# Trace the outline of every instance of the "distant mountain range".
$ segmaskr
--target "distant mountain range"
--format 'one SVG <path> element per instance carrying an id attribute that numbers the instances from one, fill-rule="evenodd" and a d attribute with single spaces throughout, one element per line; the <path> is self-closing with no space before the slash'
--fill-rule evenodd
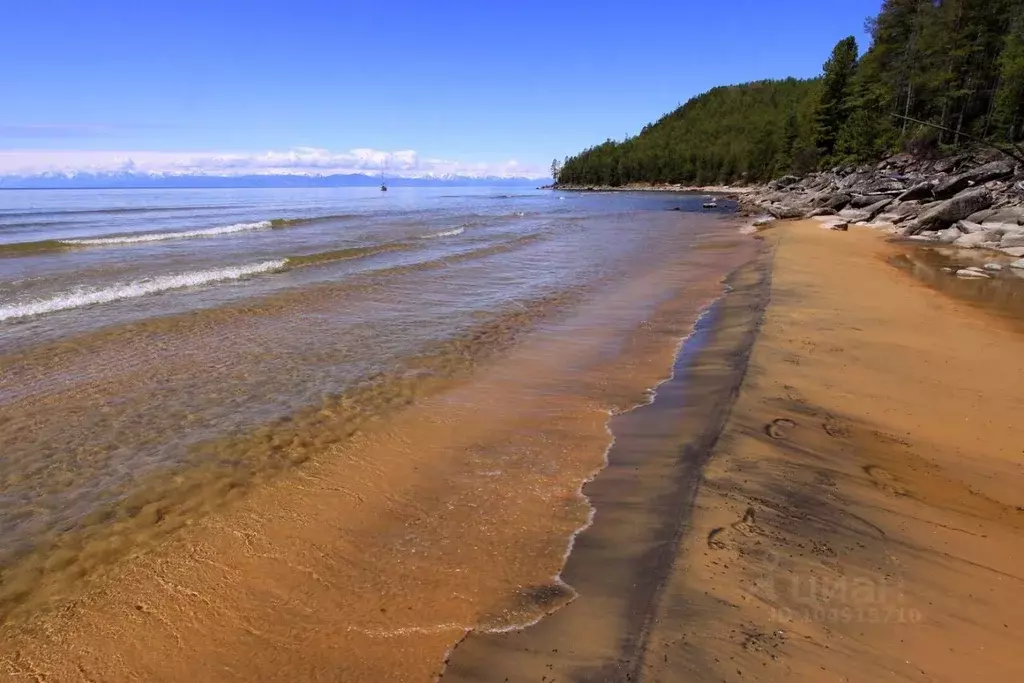
<path id="1" fill-rule="evenodd" d="M 80 172 L 68 173 L 47 172 L 33 175 L 13 175 L 0 177 L 0 189 L 149 189 L 248 188 L 298 188 L 369 187 L 381 184 L 379 176 L 360 174 L 308 175 L 300 174 L 262 174 L 228 176 L 199 174 L 157 174 L 121 172 L 99 173 Z M 388 177 L 388 187 L 500 186 L 531 187 L 550 182 L 548 178 L 502 177 L 495 176 L 479 177 L 448 175 L 417 177 Z"/>

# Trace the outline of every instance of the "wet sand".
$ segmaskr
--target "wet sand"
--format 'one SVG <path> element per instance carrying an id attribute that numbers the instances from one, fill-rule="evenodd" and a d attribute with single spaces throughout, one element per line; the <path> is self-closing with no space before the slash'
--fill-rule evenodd
<path id="1" fill-rule="evenodd" d="M 301 462 L 219 501 L 214 510 L 174 517 L 174 532 L 151 544 L 127 528 L 86 544 L 79 555 L 103 554 L 117 544 L 117 560 L 90 569 L 86 581 L 59 581 L 0 628 L 0 674 L 5 680 L 116 681 L 433 681 L 441 674 L 446 655 L 466 634 L 523 628 L 570 601 L 575 591 L 559 578 L 572 537 L 589 523 L 592 508 L 579 486 L 603 468 L 609 443 L 608 417 L 644 402 L 647 390 L 666 377 L 678 347 L 703 308 L 721 295 L 723 276 L 750 258 L 757 246 L 724 222 L 697 235 L 676 257 L 654 260 L 629 279 L 610 278 L 603 287 L 549 309 L 531 301 L 522 306 L 524 319 L 496 318 L 497 329 L 479 328 L 443 353 L 457 368 L 409 367 L 410 376 L 435 375 L 441 380 L 395 392 L 391 382 L 381 411 L 375 394 L 366 397 L 375 408 L 352 429 L 349 394 L 274 426 L 271 435 L 287 436 L 282 453 L 302 455 Z M 158 513 L 150 529 L 165 523 Z M 475 354 L 478 343 L 493 351 Z"/>
<path id="2" fill-rule="evenodd" d="M 1009 278 L 979 294 L 976 284 L 935 283 L 936 274 L 892 266 L 908 247 L 887 244 L 869 229 L 835 233 L 797 222 L 766 231 L 775 246 L 771 302 L 731 419 L 709 463 L 694 511 L 692 531 L 678 546 L 676 564 L 653 613 L 640 681 L 909 681 L 1024 680 L 1024 623 L 1019 606 L 1024 603 L 1024 430 L 1020 367 L 1024 346 L 1018 318 L 991 314 L 1001 301 L 1018 301 L 1020 280 Z"/>
<path id="3" fill-rule="evenodd" d="M 701 473 L 724 426 L 746 368 L 748 357 L 766 304 L 770 276 L 766 252 L 731 275 L 728 294 L 708 311 L 678 356 L 673 377 L 659 388 L 652 403 L 615 418 L 611 425 L 616 441 L 609 453 L 609 465 L 583 490 L 595 508 L 594 524 L 579 535 L 562 576 L 577 594 L 573 602 L 533 627 L 510 634 L 471 634 L 456 650 L 443 677 L 443 681 L 637 681 L 653 623 L 654 609 L 675 560 L 676 544 L 690 529 L 689 521 Z"/>
<path id="4" fill-rule="evenodd" d="M 692 349 L 677 382 L 666 383 L 651 406 L 617 418 L 610 466 L 586 490 L 597 506 L 595 524 L 580 536 L 563 576 L 580 592 L 574 603 L 534 627 L 511 634 L 470 635 L 454 652 L 443 681 L 902 681 L 1023 680 L 1024 662 L 1017 650 L 1024 628 L 1018 607 L 1024 598 L 1024 517 L 1020 366 L 1024 342 L 1014 310 L 1021 282 L 1011 275 L 982 289 L 941 272 L 931 257 L 905 245 L 889 245 L 873 231 L 829 232 L 813 224 L 782 224 L 764 233 L 772 246 L 770 286 L 754 263 L 736 274 L 740 283 L 706 323 L 706 343 Z M 770 303 L 754 339 L 769 286 Z"/>
<path id="5" fill-rule="evenodd" d="M 949 284 L 917 250 L 889 244 L 873 231 L 830 232 L 811 224 L 785 224 L 762 233 L 771 248 L 753 259 L 759 242 L 725 233 L 704 239 L 678 261 L 609 288 L 573 307 L 571 315 L 541 317 L 513 345 L 395 412 L 369 418 L 356 432 L 217 513 L 193 521 L 158 549 L 131 556 L 52 609 L 1 631 L 0 674 L 4 680 L 119 681 L 700 681 L 799 680 L 900 681 L 1023 680 L 1024 661 L 1015 655 L 1024 630 L 1018 607 L 1024 603 L 1024 519 L 1020 371 L 1024 340 L 1009 302 L 1018 302 L 1016 282 Z M 677 347 L 702 310 L 707 310 L 681 353 Z M 740 265 L 719 303 L 722 274 Z"/>

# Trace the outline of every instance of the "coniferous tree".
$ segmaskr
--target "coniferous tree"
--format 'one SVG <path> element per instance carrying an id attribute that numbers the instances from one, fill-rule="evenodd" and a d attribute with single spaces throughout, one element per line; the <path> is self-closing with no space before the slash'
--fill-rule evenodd
<path id="1" fill-rule="evenodd" d="M 778 158 L 779 166 L 776 172 L 780 174 L 787 171 L 793 167 L 798 148 L 800 133 L 798 116 L 796 106 L 787 113 L 784 131 L 783 140 L 783 149 L 784 153 Z"/>
<path id="2" fill-rule="evenodd" d="M 856 70 L 858 50 L 855 38 L 851 36 L 840 41 L 835 47 L 829 60 L 825 63 L 820 96 L 815 115 L 816 121 L 815 143 L 822 154 L 827 157 L 834 153 L 838 138 L 849 109 L 850 84 Z"/>
<path id="3" fill-rule="evenodd" d="M 859 60 L 856 41 L 851 37 L 837 43 L 820 79 L 768 81 L 712 89 L 646 127 L 639 135 L 619 142 L 608 141 L 566 160 L 559 180 L 564 183 L 692 182 L 703 183 L 765 180 L 788 172 L 804 173 L 825 163 L 870 162 L 903 147 L 922 151 L 938 145 L 957 146 L 977 137 L 1004 142 L 1024 141 L 1024 0 L 884 0 L 878 15 L 868 22 L 873 44 Z M 941 125 L 943 130 L 919 126 L 914 120 Z"/>
<path id="4" fill-rule="evenodd" d="M 1002 141 L 1014 142 L 1024 137 L 1024 11 L 1019 11 L 1013 19 L 1010 29 L 1004 39 L 1004 45 L 999 61 L 999 70 L 998 85 L 993 100 L 993 135 Z"/>

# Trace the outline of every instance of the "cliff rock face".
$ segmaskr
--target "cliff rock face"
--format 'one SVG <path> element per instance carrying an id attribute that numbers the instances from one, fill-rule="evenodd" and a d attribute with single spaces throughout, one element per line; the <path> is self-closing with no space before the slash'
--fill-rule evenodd
<path id="1" fill-rule="evenodd" d="M 838 215 L 839 219 L 853 223 L 869 223 L 918 240 L 933 241 L 973 248 L 1015 249 L 1024 244 L 1024 168 L 1011 159 L 992 150 L 937 160 L 925 160 L 902 154 L 886 159 L 875 166 L 843 167 L 812 173 L 802 178 L 786 176 L 737 197 L 747 213 L 768 214 L 778 218 L 810 217 Z"/>

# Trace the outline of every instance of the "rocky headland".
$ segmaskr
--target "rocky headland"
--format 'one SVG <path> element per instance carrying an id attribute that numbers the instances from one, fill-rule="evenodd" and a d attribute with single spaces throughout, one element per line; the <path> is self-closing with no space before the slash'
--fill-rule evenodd
<path id="1" fill-rule="evenodd" d="M 748 215 L 763 216 L 756 223 L 774 219 L 816 219 L 839 231 L 852 224 L 871 226 L 910 240 L 998 252 L 1016 258 L 1010 265 L 1024 270 L 1024 164 L 995 150 L 983 150 L 935 160 L 922 159 L 908 154 L 892 156 L 873 166 L 840 166 L 800 177 L 789 175 L 733 195 Z"/>

